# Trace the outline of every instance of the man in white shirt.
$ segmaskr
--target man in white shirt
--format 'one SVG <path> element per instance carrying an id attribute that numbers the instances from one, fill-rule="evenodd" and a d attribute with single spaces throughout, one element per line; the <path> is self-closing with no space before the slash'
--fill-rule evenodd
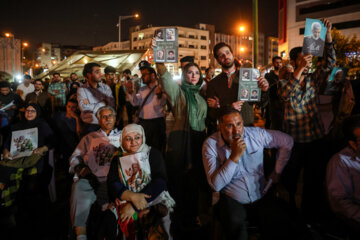
<path id="1" fill-rule="evenodd" d="M 70 173 L 75 173 L 71 196 L 71 205 L 70 214 L 72 223 L 75 228 L 77 239 L 86 239 L 86 222 L 90 212 L 91 205 L 97 200 L 98 204 L 105 208 L 108 202 L 107 195 L 107 186 L 106 182 L 108 173 L 110 168 L 110 164 L 113 154 L 120 145 L 119 139 L 121 132 L 114 128 L 115 120 L 115 112 L 113 108 L 109 106 L 103 106 L 97 111 L 96 115 L 101 128 L 99 130 L 90 133 L 81 139 L 70 159 Z M 90 180 L 96 177 L 95 181 L 98 185 L 95 192 Z"/>
<path id="2" fill-rule="evenodd" d="M 99 108 L 106 106 L 110 106 L 114 108 L 114 99 L 110 87 L 105 84 L 101 83 L 102 79 L 101 69 L 99 64 L 95 63 L 89 63 L 84 66 L 83 75 L 86 78 L 87 82 L 77 89 L 77 98 L 79 106 L 81 113 L 81 120 L 88 125 L 84 127 L 84 134 L 98 129 L 98 120 L 95 115 Z"/>
<path id="3" fill-rule="evenodd" d="M 25 74 L 24 77 L 24 82 L 19 85 L 18 86 L 16 92 L 22 99 L 24 102 L 26 98 L 26 96 L 27 94 L 33 92 L 34 92 L 35 89 L 33 84 L 32 83 L 32 79 L 30 75 Z"/>
<path id="4" fill-rule="evenodd" d="M 347 232 L 351 235 L 358 236 L 353 239 L 357 239 L 360 235 L 360 115 L 355 115 L 343 121 L 343 133 L 348 142 L 348 146 L 333 156 L 329 163 L 328 162 L 326 180 L 329 200 L 332 210 L 342 219 L 344 224 L 348 227 Z"/>

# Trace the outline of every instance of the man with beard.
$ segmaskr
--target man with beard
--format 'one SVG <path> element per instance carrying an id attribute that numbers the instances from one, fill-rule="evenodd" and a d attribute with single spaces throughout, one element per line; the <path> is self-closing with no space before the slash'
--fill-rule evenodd
<path id="1" fill-rule="evenodd" d="M 274 69 L 269 72 L 270 73 L 265 74 L 265 77 L 269 83 L 269 100 L 268 104 L 266 108 L 266 125 L 265 123 L 266 128 L 268 128 L 276 130 L 281 130 L 282 128 L 282 108 L 280 99 L 277 93 L 277 85 L 279 81 L 279 71 L 282 66 L 282 58 L 278 56 L 276 56 L 272 58 L 272 64 Z"/>
<path id="2" fill-rule="evenodd" d="M 78 239 L 86 239 L 86 224 L 90 211 L 91 205 L 96 201 L 99 206 L 104 210 L 106 209 L 108 201 L 107 186 L 106 182 L 112 156 L 120 144 L 119 140 L 121 132 L 114 128 L 115 120 L 115 112 L 113 108 L 109 106 L 104 106 L 99 108 L 96 114 L 100 127 L 100 129 L 83 137 L 70 158 L 70 173 L 74 174 L 74 180 L 70 202 L 71 202 L 70 216 Z M 101 161 L 98 161 L 99 153 L 105 150 L 107 151 L 106 156 L 101 158 Z M 94 184 L 97 186 L 94 190 Z"/>
<path id="3" fill-rule="evenodd" d="M 110 87 L 105 84 L 101 83 L 102 79 L 100 65 L 96 63 L 89 63 L 84 66 L 83 75 L 86 79 L 88 81 L 77 90 L 77 98 L 79 106 L 81 113 L 81 119 L 88 126 L 84 126 L 84 133 L 88 133 L 98 129 L 98 121 L 95 115 L 99 108 L 105 106 L 109 106 L 114 107 L 114 101 L 112 93 Z"/>
<path id="4" fill-rule="evenodd" d="M 54 102 L 55 110 L 57 111 L 63 111 L 66 103 L 66 94 L 67 88 L 65 83 L 61 82 L 61 78 L 59 73 L 55 72 L 54 74 L 53 72 L 53 79 L 51 83 L 48 88 L 48 92 L 53 96 L 54 96 Z"/>
<path id="5" fill-rule="evenodd" d="M 51 103 L 51 98 L 49 94 L 47 92 L 43 91 L 43 83 L 41 79 L 36 79 L 34 82 L 35 91 L 31 93 L 27 94 L 25 101 L 26 104 L 31 103 L 35 103 L 39 105 L 41 109 L 43 117 L 48 120 L 50 116 L 52 108 Z"/>
<path id="6" fill-rule="evenodd" d="M 218 114 L 218 109 L 221 107 L 230 106 L 236 110 L 240 111 L 242 117 L 244 121 L 245 126 L 253 125 L 254 121 L 254 115 L 252 106 L 248 102 L 242 101 L 238 101 L 239 73 L 235 65 L 234 60 L 233 53 L 231 47 L 225 43 L 222 42 L 215 45 L 213 50 L 214 56 L 218 62 L 222 67 L 222 72 L 212 80 L 209 82 L 207 89 L 207 101 L 209 108 L 208 115 L 212 122 L 216 122 Z M 268 81 L 263 77 L 258 77 L 258 85 L 265 93 L 269 87 Z"/>

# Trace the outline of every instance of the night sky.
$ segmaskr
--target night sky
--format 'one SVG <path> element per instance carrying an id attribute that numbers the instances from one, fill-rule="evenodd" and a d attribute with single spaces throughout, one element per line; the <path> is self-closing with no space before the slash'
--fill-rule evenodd
<path id="1" fill-rule="evenodd" d="M 240 23 L 245 23 L 247 31 L 251 31 L 252 11 L 252 0 L 224 0 L 220 1 L 194 0 L 173 1 L 169 0 L 125 0 L 109 1 L 79 0 L 35 1 L 1 0 L 0 29 L 1 33 L 10 32 L 14 34 L 15 38 L 19 38 L 29 42 L 32 47 L 42 42 L 58 43 L 64 45 L 85 45 L 94 46 L 103 45 L 111 41 L 118 41 L 118 30 L 116 26 L 119 15 L 130 15 L 138 11 L 142 17 L 138 20 L 129 19 L 122 21 L 122 28 L 123 40 L 128 37 L 129 26 L 136 25 L 152 24 L 153 26 L 172 25 L 191 27 L 198 23 L 207 23 L 215 25 L 216 32 L 235 34 Z M 277 36 L 277 0 L 259 0 L 259 31 L 268 36 Z"/>

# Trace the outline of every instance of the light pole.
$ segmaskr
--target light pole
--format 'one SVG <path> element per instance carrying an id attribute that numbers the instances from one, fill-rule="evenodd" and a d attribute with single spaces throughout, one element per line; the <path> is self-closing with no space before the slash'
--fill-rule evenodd
<path id="1" fill-rule="evenodd" d="M 117 25 L 119 30 L 119 47 L 120 49 L 121 39 L 121 21 L 126 19 L 133 18 L 139 18 L 139 14 L 135 13 L 137 14 L 125 16 L 119 16 L 119 21 Z"/>

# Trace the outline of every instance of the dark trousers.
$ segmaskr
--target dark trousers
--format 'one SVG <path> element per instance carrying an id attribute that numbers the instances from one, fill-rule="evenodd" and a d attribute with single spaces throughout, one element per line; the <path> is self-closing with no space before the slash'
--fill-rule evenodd
<path id="1" fill-rule="evenodd" d="M 165 117 L 159 117 L 161 118 L 149 119 L 140 119 L 139 124 L 140 125 L 144 128 L 146 139 L 146 144 L 157 149 L 163 153 L 164 155 L 166 143 L 166 128 Z"/>
<path id="2" fill-rule="evenodd" d="M 299 175 L 303 167 L 303 186 L 301 208 L 303 214 L 306 220 L 310 223 L 319 220 L 318 218 L 322 215 L 323 206 L 326 199 L 325 194 L 324 182 L 325 178 L 326 165 L 328 158 L 325 149 L 325 142 L 323 138 L 309 143 L 297 143 L 295 142 L 292 154 L 283 172 L 282 177 L 283 183 L 288 191 L 289 193 L 290 204 L 295 205 L 295 195 L 297 191 Z"/>
<path id="3" fill-rule="evenodd" d="M 247 230 L 249 223 L 258 227 L 261 233 L 261 239 L 308 239 L 307 232 L 305 225 L 300 222 L 296 216 L 291 216 L 288 204 L 269 195 L 264 196 L 263 198 L 251 204 L 242 204 L 230 197 L 222 193 L 221 192 L 220 201 L 216 206 L 216 210 L 219 215 L 225 237 L 230 240 L 248 240 L 248 234 Z"/>

